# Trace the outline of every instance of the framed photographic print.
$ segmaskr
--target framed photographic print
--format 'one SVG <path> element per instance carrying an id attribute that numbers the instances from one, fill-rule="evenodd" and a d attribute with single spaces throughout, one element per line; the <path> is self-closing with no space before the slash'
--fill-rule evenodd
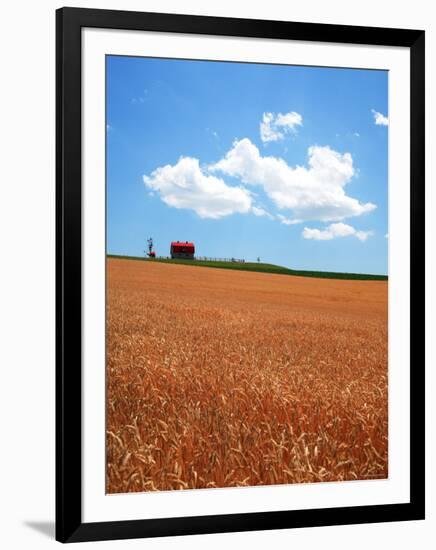
<path id="1" fill-rule="evenodd" d="M 423 519 L 424 511 L 424 31 L 65 8 L 57 11 L 57 469 L 56 539 L 65 542 Z"/>

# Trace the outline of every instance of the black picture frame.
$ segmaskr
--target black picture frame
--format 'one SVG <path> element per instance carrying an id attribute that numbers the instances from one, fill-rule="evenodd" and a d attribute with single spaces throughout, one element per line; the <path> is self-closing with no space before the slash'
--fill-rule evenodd
<path id="1" fill-rule="evenodd" d="M 425 106 L 424 57 L 425 53 L 425 32 L 418 30 L 349 26 L 150 13 L 70 8 L 61 8 L 56 12 L 56 179 L 57 183 L 56 214 L 56 524 L 56 540 L 63 542 L 89 541 L 318 526 L 415 520 L 424 519 L 424 465 L 424 364 L 425 260 L 424 256 Z M 82 259 L 81 118 L 81 31 L 83 27 L 278 39 L 406 47 L 410 49 L 410 127 L 411 197 L 410 272 L 411 278 L 410 435 L 410 503 L 270 512 L 87 523 L 82 523 L 82 435 L 81 374 L 82 352 Z"/>

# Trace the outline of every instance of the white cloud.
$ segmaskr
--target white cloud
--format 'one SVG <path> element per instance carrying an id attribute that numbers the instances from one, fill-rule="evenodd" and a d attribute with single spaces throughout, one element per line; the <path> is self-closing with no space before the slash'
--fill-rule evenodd
<path id="1" fill-rule="evenodd" d="M 338 221 L 374 210 L 376 206 L 371 203 L 362 203 L 346 194 L 344 189 L 355 173 L 352 157 L 349 153 L 340 154 L 329 147 L 312 146 L 308 150 L 308 166 L 289 166 L 283 159 L 270 156 L 261 156 L 258 149 L 248 138 L 233 142 L 233 147 L 224 158 L 208 168 L 212 172 L 218 171 L 230 176 L 237 177 L 245 184 L 261 186 L 267 195 L 279 209 L 288 209 L 294 214 L 288 219 L 288 223 L 310 220 L 327 221 Z"/>
<path id="2" fill-rule="evenodd" d="M 158 168 L 152 172 L 150 176 L 142 176 L 146 187 L 158 193 L 162 201 L 169 206 L 176 208 L 192 209 L 202 218 L 209 218 L 216 219 L 236 213 L 248 213 L 252 207 L 252 200 L 250 192 L 246 188 L 228 186 L 222 179 L 206 174 L 200 167 L 198 159 L 186 157 L 181 157 L 175 165 L 168 165 Z"/>
<path id="3" fill-rule="evenodd" d="M 340 222 L 338 223 L 331 224 L 323 230 L 305 227 L 303 230 L 302 235 L 305 239 L 322 240 L 330 240 L 341 237 L 354 236 L 362 242 L 366 241 L 369 236 L 372 235 L 372 231 L 360 231 L 349 225 Z"/>
<path id="4" fill-rule="evenodd" d="M 273 216 L 267 211 L 263 208 L 262 207 L 252 206 L 251 210 L 253 214 L 259 217 L 267 217 L 271 219 L 274 219 L 274 216 Z"/>
<path id="5" fill-rule="evenodd" d="M 294 225 L 302 222 L 302 220 L 296 219 L 287 218 L 281 214 L 278 214 L 277 217 L 280 222 L 285 225 Z"/>
<path id="6" fill-rule="evenodd" d="M 359 230 L 361 231 L 356 231 L 354 235 L 360 240 L 360 241 L 365 242 L 369 236 L 373 235 L 373 231 L 363 231 Z"/>
<path id="7" fill-rule="evenodd" d="M 302 116 L 298 113 L 293 111 L 285 114 L 280 113 L 276 114 L 269 112 L 263 113 L 262 121 L 260 123 L 260 135 L 263 142 L 265 143 L 273 141 L 277 141 L 283 139 L 286 133 L 291 132 L 296 132 L 296 127 L 302 125 Z"/>
<path id="8" fill-rule="evenodd" d="M 260 124 L 260 134 L 261 138 L 264 143 L 272 141 L 278 141 L 284 137 L 282 133 L 274 129 L 273 128 L 274 115 L 271 113 L 264 113 L 263 118 Z"/>
<path id="9" fill-rule="evenodd" d="M 382 113 L 375 111 L 377 110 L 372 109 L 371 112 L 373 113 L 375 124 L 378 125 L 388 126 L 389 122 L 388 117 L 383 115 Z"/>

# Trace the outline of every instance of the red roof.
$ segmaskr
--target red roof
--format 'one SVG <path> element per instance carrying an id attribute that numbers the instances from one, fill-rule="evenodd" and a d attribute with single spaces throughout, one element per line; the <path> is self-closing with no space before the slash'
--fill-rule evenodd
<path id="1" fill-rule="evenodd" d="M 172 242 L 171 245 L 171 247 L 176 249 L 179 248 L 189 249 L 193 251 L 194 251 L 195 247 L 194 243 L 190 242 Z"/>

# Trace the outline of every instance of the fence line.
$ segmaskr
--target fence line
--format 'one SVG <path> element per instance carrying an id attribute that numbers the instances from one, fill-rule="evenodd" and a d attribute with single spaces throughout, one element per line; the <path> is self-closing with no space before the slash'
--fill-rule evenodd
<path id="1" fill-rule="evenodd" d="M 222 262 L 233 263 L 245 263 L 245 259 L 231 258 L 227 258 L 205 257 L 194 257 L 193 259 L 196 261 Z M 158 259 L 170 260 L 172 258 L 169 256 L 157 256 L 157 260 Z M 186 259 L 188 260 L 190 258 L 180 258 L 182 259 Z"/>
<path id="2" fill-rule="evenodd" d="M 232 263 L 245 263 L 245 259 L 229 258 L 223 258 L 203 257 L 195 257 L 195 260 L 200 261 L 224 262 Z"/>

